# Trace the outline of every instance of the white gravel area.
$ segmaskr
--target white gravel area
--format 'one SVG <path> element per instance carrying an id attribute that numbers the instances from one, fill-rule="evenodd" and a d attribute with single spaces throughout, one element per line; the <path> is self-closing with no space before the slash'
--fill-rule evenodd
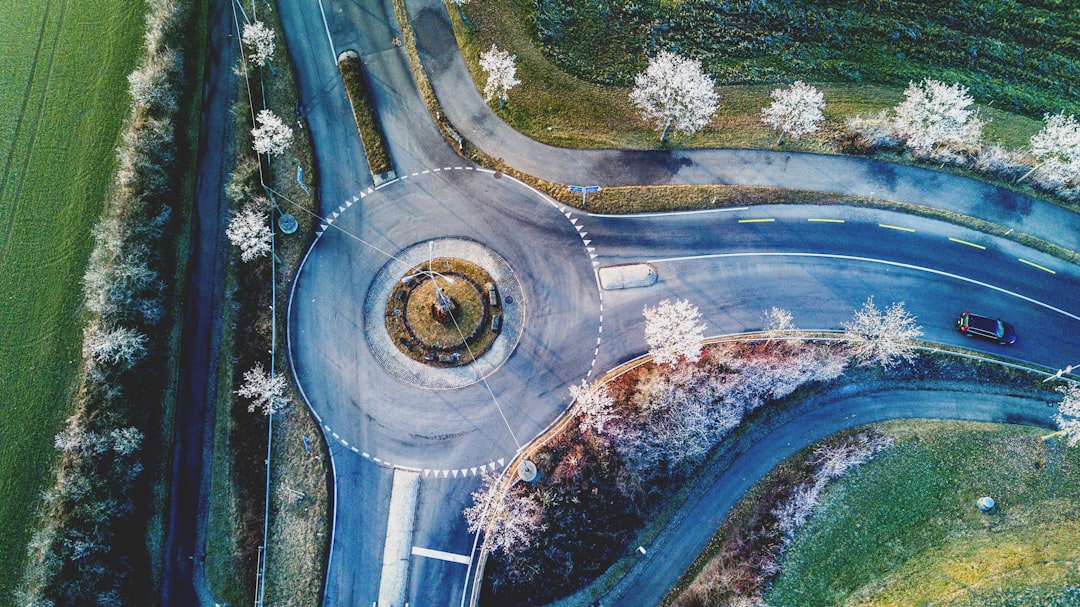
<path id="1" fill-rule="evenodd" d="M 378 607 L 404 606 L 407 594 L 408 571 L 416 508 L 420 484 L 420 473 L 395 468 L 390 500 L 388 521 L 379 590 Z"/>
<path id="2" fill-rule="evenodd" d="M 365 300 L 363 313 L 365 338 L 374 356 L 388 373 L 409 384 L 435 390 L 460 388 L 476 383 L 499 368 L 511 354 L 522 336 L 525 318 L 525 304 L 522 289 L 510 266 L 501 256 L 482 244 L 467 239 L 445 238 L 421 242 L 406 249 L 381 268 L 370 286 Z M 432 258 L 451 257 L 467 260 L 479 266 L 489 273 L 497 286 L 503 319 L 500 334 L 489 350 L 473 363 L 451 368 L 437 368 L 420 363 L 402 354 L 391 340 L 385 326 L 385 305 L 396 284 L 408 270 Z"/>

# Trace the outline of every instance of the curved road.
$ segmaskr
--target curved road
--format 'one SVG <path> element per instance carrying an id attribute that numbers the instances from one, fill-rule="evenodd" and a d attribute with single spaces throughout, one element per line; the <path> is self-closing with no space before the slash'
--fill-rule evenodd
<path id="1" fill-rule="evenodd" d="M 801 327 L 836 328 L 869 294 L 885 301 L 906 300 L 933 341 L 967 345 L 950 327 L 962 307 L 1002 314 L 1018 324 L 1022 339 L 1012 351 L 981 343 L 978 348 L 1054 366 L 1063 364 L 1063 344 L 1078 343 L 1080 280 L 1077 267 L 998 239 L 936 222 L 883 212 L 834 207 L 761 207 L 740 211 L 624 218 L 594 216 L 557 205 L 512 180 L 475 169 L 456 156 L 425 113 L 403 49 L 392 44 L 400 34 L 389 0 L 318 3 L 284 0 L 278 5 L 315 145 L 325 226 L 309 253 L 290 304 L 289 347 L 297 378 L 330 441 L 335 473 L 335 529 L 325 597 L 326 605 L 369 604 L 378 598 L 391 476 L 387 463 L 423 471 L 412 544 L 452 555 L 468 554 L 472 541 L 459 515 L 480 470 L 505 460 L 559 414 L 568 401 L 567 385 L 643 351 L 641 305 L 666 297 L 686 297 L 701 307 L 714 334 L 759 328 L 761 311 L 775 304 L 791 309 Z M 970 180 L 856 158 L 725 150 L 662 151 L 564 150 L 529 141 L 493 116 L 473 85 L 451 35 L 445 5 L 434 0 L 407 1 L 425 64 L 445 111 L 460 131 L 487 153 L 537 176 L 562 183 L 722 183 L 764 185 L 867 195 L 944 208 L 991 220 L 1073 249 L 1080 245 L 1080 219 L 1058 207 Z M 525 290 L 526 335 L 506 364 L 490 376 L 489 385 L 437 392 L 418 389 L 386 375 L 373 359 L 362 335 L 361 310 L 374 274 L 402 249 L 444 235 L 477 240 L 509 260 Z M 373 190 L 334 59 L 348 48 L 363 58 L 400 180 Z M 452 560 L 416 556 L 409 562 L 407 599 L 413 604 L 460 604 L 467 568 Z M 651 289 L 599 292 L 593 267 L 646 260 L 657 266 L 661 280 Z M 953 407 L 942 415 L 969 415 Z"/>

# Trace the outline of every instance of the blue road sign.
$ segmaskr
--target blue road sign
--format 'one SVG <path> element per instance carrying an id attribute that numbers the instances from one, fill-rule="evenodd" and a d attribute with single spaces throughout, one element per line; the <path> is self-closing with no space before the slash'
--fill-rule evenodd
<path id="1" fill-rule="evenodd" d="M 591 193 L 599 192 L 601 188 L 599 187 L 601 186 L 588 186 L 584 188 L 584 192 Z"/>

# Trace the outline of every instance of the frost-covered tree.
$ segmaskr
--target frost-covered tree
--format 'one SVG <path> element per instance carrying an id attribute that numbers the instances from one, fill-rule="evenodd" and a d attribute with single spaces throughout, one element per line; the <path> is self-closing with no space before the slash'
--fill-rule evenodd
<path id="1" fill-rule="evenodd" d="M 470 533 L 483 532 L 487 546 L 492 551 L 499 551 L 509 556 L 529 545 L 535 533 L 545 530 L 542 524 L 543 510 L 539 504 L 528 496 L 522 486 L 508 486 L 500 474 L 484 472 L 482 487 L 472 494 L 473 505 L 463 511 Z"/>
<path id="2" fill-rule="evenodd" d="M 764 320 L 763 333 L 768 341 L 773 341 L 797 330 L 793 320 L 792 314 L 786 310 L 775 306 L 764 313 Z"/>
<path id="3" fill-rule="evenodd" d="M 975 144 L 980 140 L 983 123 L 978 117 L 978 109 L 969 107 L 974 103 L 967 88 L 957 83 L 948 85 L 936 80 L 928 79 L 916 84 L 911 82 L 905 92 L 905 100 L 894 109 L 893 129 L 904 139 L 911 150 L 920 155 L 929 155 L 938 143 L 949 142 L 963 144 Z"/>
<path id="4" fill-rule="evenodd" d="M 516 77 L 516 56 L 498 48 L 493 44 L 491 49 L 481 54 L 479 63 L 487 74 L 487 80 L 484 89 L 485 100 L 490 101 L 497 97 L 501 107 L 505 106 L 506 96 L 509 90 L 521 82 Z"/>
<path id="5" fill-rule="evenodd" d="M 856 313 L 851 321 L 843 324 L 846 339 L 850 342 L 853 355 L 857 361 L 864 364 L 877 363 L 887 369 L 899 361 L 909 362 L 914 359 L 915 350 L 912 341 L 922 336 L 922 330 L 916 323 L 915 317 L 906 310 L 903 302 L 894 303 L 882 311 L 875 304 L 871 296 Z"/>
<path id="6" fill-rule="evenodd" d="M 664 299 L 655 307 L 644 306 L 643 313 L 646 319 L 645 338 L 649 348 L 649 353 L 658 364 L 674 364 L 681 359 L 693 364 L 699 360 L 706 326 L 700 322 L 701 315 L 697 307 L 686 300 L 678 300 L 674 302 Z"/>
<path id="7" fill-rule="evenodd" d="M 250 61 L 261 67 L 266 65 L 273 57 L 276 47 L 274 31 L 260 21 L 255 21 L 244 25 L 241 38 L 243 44 L 247 50 L 247 56 Z"/>
<path id="8" fill-rule="evenodd" d="M 797 139 L 804 135 L 816 131 L 820 122 L 824 119 L 822 111 L 824 104 L 823 93 L 815 87 L 796 80 L 789 89 L 774 89 L 771 93 L 774 102 L 768 107 L 762 109 L 762 122 L 781 131 L 775 145 L 781 145 L 784 135 L 788 134 Z"/>
<path id="9" fill-rule="evenodd" d="M 253 148 L 258 154 L 279 155 L 285 153 L 291 145 L 293 138 L 293 131 L 278 117 L 271 110 L 263 109 L 256 117 L 257 126 L 252 130 Z"/>
<path id="10" fill-rule="evenodd" d="M 87 350 L 94 361 L 108 364 L 122 368 L 129 368 L 145 356 L 147 337 L 133 328 L 120 326 L 109 328 L 91 326 L 87 331 L 85 342 Z"/>
<path id="11" fill-rule="evenodd" d="M 180 53 L 174 49 L 166 48 L 160 52 L 147 57 L 145 61 L 128 76 L 129 93 L 136 106 L 166 113 L 175 112 L 177 108 L 177 91 L 170 79 L 180 68 L 182 64 Z"/>
<path id="12" fill-rule="evenodd" d="M 242 261 L 247 262 L 268 255 L 271 251 L 273 232 L 270 226 L 268 213 L 264 210 L 268 204 L 268 200 L 259 197 L 235 212 L 226 229 L 226 235 L 231 243 L 240 248 Z"/>
<path id="13" fill-rule="evenodd" d="M 570 394 L 575 404 L 575 410 L 581 417 L 582 426 L 598 434 L 603 433 L 608 422 L 617 418 L 614 408 L 614 403 L 605 386 L 596 384 L 590 386 L 583 379 L 580 385 L 571 385 Z"/>
<path id="14" fill-rule="evenodd" d="M 649 60 L 647 68 L 635 77 L 635 84 L 629 95 L 630 101 L 641 110 L 645 119 L 654 124 L 656 130 L 662 130 L 661 143 L 665 142 L 671 129 L 687 134 L 693 134 L 705 126 L 717 108 L 718 98 L 713 81 L 703 70 L 699 61 L 681 57 L 669 51 L 662 51 Z"/>
<path id="15" fill-rule="evenodd" d="M 1051 180 L 1066 183 L 1077 180 L 1080 176 L 1080 124 L 1073 115 L 1065 116 L 1063 112 L 1056 114 L 1046 114 L 1044 128 L 1030 138 L 1030 150 L 1039 163 L 1017 181 L 1022 182 L 1037 170 L 1041 168 L 1051 176 Z"/>
<path id="16" fill-rule="evenodd" d="M 1058 388 L 1064 396 L 1058 407 L 1058 412 L 1055 419 L 1061 432 L 1068 437 L 1068 445 L 1074 446 L 1080 443 L 1080 386 L 1072 384 Z"/>
<path id="17" fill-rule="evenodd" d="M 285 395 L 286 387 L 285 377 L 281 375 L 272 375 L 265 372 L 258 362 L 254 367 L 246 371 L 243 376 L 243 381 L 236 393 L 240 396 L 250 400 L 248 411 L 253 412 L 257 411 L 267 415 L 279 412 L 287 406 L 288 400 Z"/>

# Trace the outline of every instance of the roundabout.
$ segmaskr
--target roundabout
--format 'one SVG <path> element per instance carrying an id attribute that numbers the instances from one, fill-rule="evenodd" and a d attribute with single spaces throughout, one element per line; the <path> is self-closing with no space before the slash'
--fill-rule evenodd
<path id="1" fill-rule="evenodd" d="M 580 382 L 593 363 L 600 325 L 600 297 L 597 280 L 578 219 L 568 210 L 511 178 L 483 170 L 461 167 L 412 174 L 362 193 L 338 207 L 312 245 L 294 280 L 288 323 L 289 360 L 301 392 L 329 439 L 380 465 L 428 471 L 439 476 L 474 475 L 495 468 L 556 419 L 569 403 L 569 385 Z M 437 287 L 452 301 L 452 312 L 442 320 L 436 319 Z M 550 261 L 551 246 L 563 251 L 558 264 Z"/>

